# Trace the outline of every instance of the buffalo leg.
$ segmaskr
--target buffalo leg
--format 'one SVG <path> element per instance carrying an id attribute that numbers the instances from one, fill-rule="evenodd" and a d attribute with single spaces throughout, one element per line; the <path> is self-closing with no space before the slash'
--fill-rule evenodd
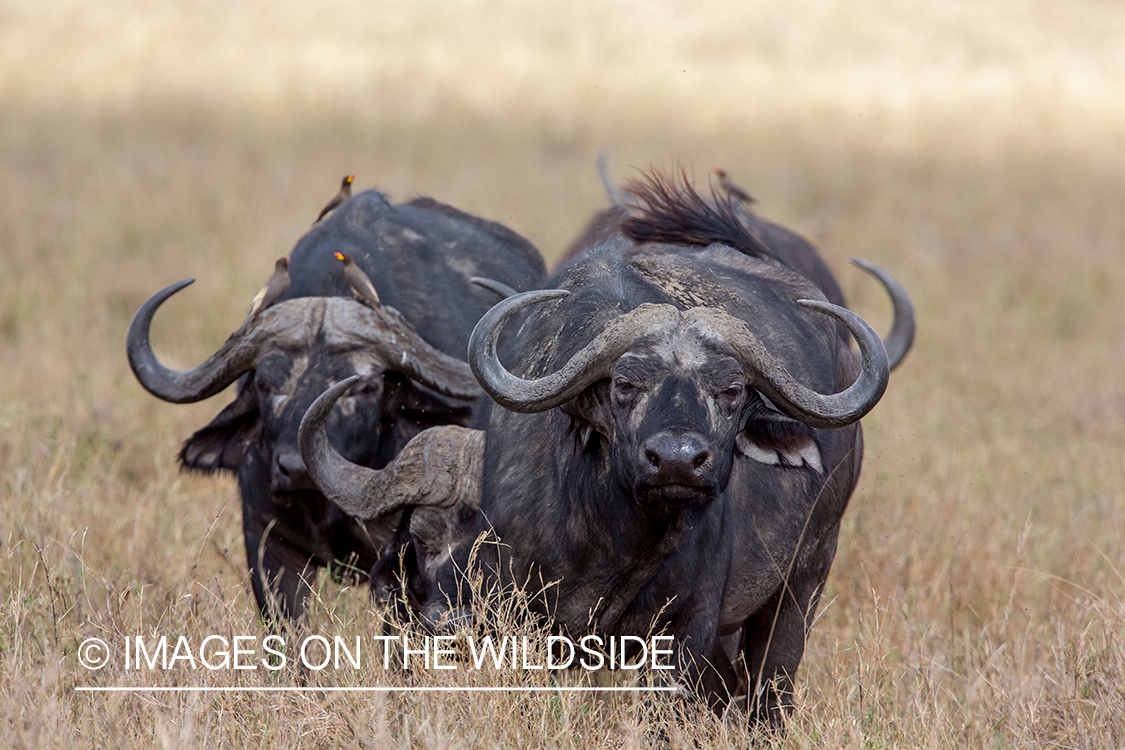
<path id="1" fill-rule="evenodd" d="M 266 619 L 275 621 L 284 620 L 295 621 L 304 615 L 305 603 L 317 574 L 316 562 L 307 555 L 286 542 L 275 528 L 248 509 L 244 509 L 243 522 L 248 565 L 252 589 L 260 612 Z"/>
<path id="2" fill-rule="evenodd" d="M 722 715 L 738 683 L 738 676 L 723 646 L 723 641 L 715 635 L 716 616 L 698 616 L 689 627 L 681 629 L 676 644 L 678 655 L 678 673 L 684 684 L 688 686 L 698 695 L 706 700 L 710 708 L 718 715 Z"/>
<path id="3" fill-rule="evenodd" d="M 828 546 L 831 552 L 817 555 L 813 565 L 805 569 L 767 603 L 745 622 L 743 646 L 748 670 L 750 719 L 756 723 L 780 729 L 793 707 L 793 681 L 802 657 L 821 591 L 834 555 L 835 537 Z"/>

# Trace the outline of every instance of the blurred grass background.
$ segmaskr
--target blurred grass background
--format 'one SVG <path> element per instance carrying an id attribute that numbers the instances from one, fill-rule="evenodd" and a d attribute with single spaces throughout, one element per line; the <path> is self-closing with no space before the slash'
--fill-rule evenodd
<path id="1" fill-rule="evenodd" d="M 689 708 L 559 697 L 519 701 L 261 696 L 111 697 L 74 694 L 74 684 L 121 684 L 129 675 L 81 670 L 72 649 L 81 638 L 153 632 L 259 632 L 246 579 L 235 483 L 179 474 L 173 459 L 182 439 L 212 418 L 229 396 L 186 407 L 162 403 L 140 390 L 124 362 L 124 331 L 135 308 L 157 288 L 189 275 L 199 280 L 157 316 L 153 343 L 167 362 L 185 368 L 211 353 L 241 321 L 251 297 L 348 173 L 401 201 L 422 193 L 509 225 L 554 258 L 605 199 L 593 165 L 596 152 L 608 146 L 615 177 L 682 162 L 703 182 L 711 166 L 723 166 L 759 199 L 759 212 L 812 238 L 841 278 L 854 308 L 885 331 L 890 307 L 875 284 L 845 262 L 855 254 L 885 266 L 911 290 L 919 314 L 919 339 L 879 407 L 866 419 L 867 459 L 799 679 L 801 704 L 784 741 L 786 747 L 1119 747 L 1125 745 L 1124 422 L 1125 323 L 1120 312 L 1125 280 L 1125 6 L 1104 0 L 1061 3 L 1037 0 L 742 3 L 601 2 L 540 4 L 478 0 L 401 3 L 34 2 L 0 1 L 0 695 L 0 725 L 16 747 L 162 746 L 540 746 L 747 745 L 736 716 L 720 722 Z M 326 584 L 315 624 L 369 628 L 365 595 Z"/>

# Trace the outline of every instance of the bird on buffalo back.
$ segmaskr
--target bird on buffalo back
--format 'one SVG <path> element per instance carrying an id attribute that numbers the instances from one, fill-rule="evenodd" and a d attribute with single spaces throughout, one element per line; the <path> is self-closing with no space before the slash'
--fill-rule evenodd
<path id="1" fill-rule="evenodd" d="M 275 264 L 275 270 L 273 274 L 253 298 L 251 307 L 243 326 L 249 323 L 257 314 L 271 305 L 289 288 L 291 281 L 288 271 L 289 256 L 278 258 Z"/>
<path id="2" fill-rule="evenodd" d="M 351 188 L 355 178 L 355 174 L 349 174 L 343 178 L 340 189 L 336 195 L 328 202 L 320 212 L 317 218 L 313 223 L 314 225 L 318 223 L 330 212 L 351 197 Z"/>
<path id="3" fill-rule="evenodd" d="M 731 179 L 728 173 L 723 168 L 715 167 L 711 170 L 717 177 L 721 187 L 729 196 L 734 198 L 747 207 L 755 202 L 755 199 L 743 188 Z"/>
<path id="4" fill-rule="evenodd" d="M 335 257 L 343 263 L 345 277 L 355 297 L 362 302 L 374 308 L 381 306 L 379 297 L 369 277 L 355 262 L 350 255 L 336 252 Z"/>

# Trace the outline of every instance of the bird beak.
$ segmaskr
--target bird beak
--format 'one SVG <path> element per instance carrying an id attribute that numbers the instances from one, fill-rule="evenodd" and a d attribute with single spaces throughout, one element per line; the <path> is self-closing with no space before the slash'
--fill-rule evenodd
<path id="1" fill-rule="evenodd" d="M 344 255 L 339 252 L 334 253 L 334 255 L 338 260 L 343 261 L 344 259 Z"/>

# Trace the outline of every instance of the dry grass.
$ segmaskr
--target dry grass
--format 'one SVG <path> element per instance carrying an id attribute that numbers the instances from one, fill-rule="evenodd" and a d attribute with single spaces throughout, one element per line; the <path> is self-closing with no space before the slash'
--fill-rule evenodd
<path id="1" fill-rule="evenodd" d="M 630 165 L 722 165 L 761 199 L 761 210 L 819 243 L 859 311 L 884 328 L 889 314 L 877 288 L 843 261 L 858 254 L 892 269 L 914 294 L 921 327 L 917 346 L 866 425 L 866 472 L 846 518 L 826 598 L 799 676 L 799 708 L 780 747 L 1125 747 L 1125 468 L 1125 325 L 1119 313 L 1125 282 L 1125 85 L 1125 8 L 1110 2 L 871 3 L 703 4 L 689 14 L 668 3 L 528 4 L 497 2 L 313 6 L 203 3 L 5 3 L 0 6 L 0 556 L 0 731 L 16 747 L 641 746 L 744 746 L 750 743 L 734 715 L 721 722 L 680 701 L 549 696 L 88 695 L 72 687 L 140 680 L 113 666 L 95 674 L 79 668 L 73 648 L 82 638 L 143 633 L 262 633 L 247 588 L 234 483 L 178 474 L 173 459 L 180 441 L 217 411 L 225 397 L 177 408 L 143 394 L 126 367 L 122 343 L 130 314 L 152 290 L 187 275 L 200 278 L 156 322 L 157 351 L 182 366 L 202 359 L 239 323 L 251 295 L 348 171 L 402 199 L 423 192 L 511 225 L 553 256 L 603 200 L 592 166 L 598 147 L 612 146 L 619 175 Z M 363 593 L 323 584 L 312 625 L 328 633 L 370 633 L 378 625 Z M 297 684 L 300 674 L 149 676 L 144 684 Z M 385 675 L 367 667 L 336 684 L 449 680 L 431 675 Z M 498 685 L 518 678 L 484 674 Z"/>

